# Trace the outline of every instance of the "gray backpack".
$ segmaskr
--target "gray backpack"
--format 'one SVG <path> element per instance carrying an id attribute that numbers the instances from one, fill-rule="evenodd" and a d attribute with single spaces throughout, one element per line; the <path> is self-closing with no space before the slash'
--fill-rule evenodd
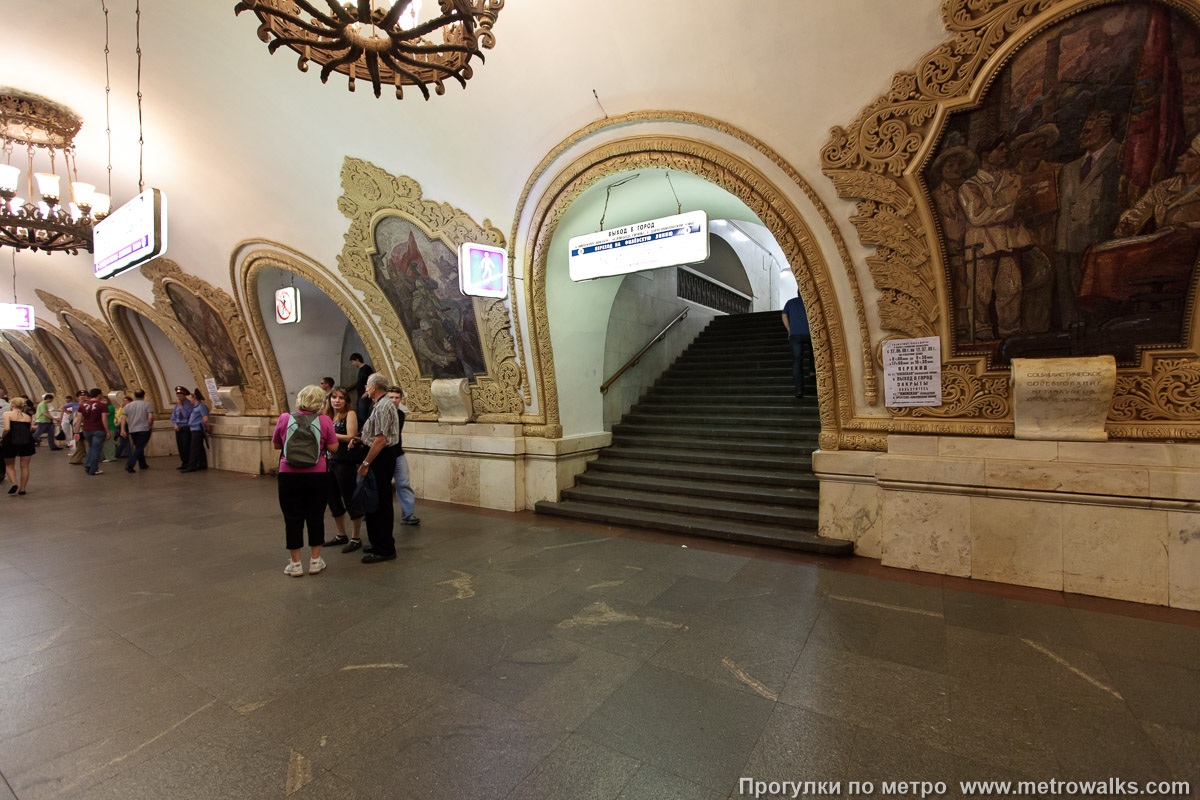
<path id="1" fill-rule="evenodd" d="M 288 425 L 283 450 L 284 459 L 288 466 L 297 469 L 311 468 L 317 465 L 321 451 L 321 442 L 320 413 L 310 415 L 291 415 Z"/>

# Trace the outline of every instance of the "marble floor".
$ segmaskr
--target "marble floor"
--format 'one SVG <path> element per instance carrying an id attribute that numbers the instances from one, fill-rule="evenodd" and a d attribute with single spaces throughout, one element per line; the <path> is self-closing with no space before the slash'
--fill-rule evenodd
<path id="1" fill-rule="evenodd" d="M 441 504 L 419 503 L 420 528 L 399 528 L 399 560 L 370 566 L 334 550 L 323 575 L 288 578 L 282 572 L 286 559 L 273 479 L 215 472 L 181 475 L 170 459 L 153 459 L 152 470 L 129 476 L 116 463 L 94 478 L 41 450 L 27 497 L 0 495 L 0 798 L 268 798 L 704 800 L 740 796 L 739 780 L 841 782 L 839 795 L 849 797 L 849 781 L 897 781 L 945 781 L 948 796 L 965 796 L 958 780 L 1190 780 L 1192 797 L 1200 787 L 1200 614 L 887 569 L 865 559 L 837 560 Z"/>

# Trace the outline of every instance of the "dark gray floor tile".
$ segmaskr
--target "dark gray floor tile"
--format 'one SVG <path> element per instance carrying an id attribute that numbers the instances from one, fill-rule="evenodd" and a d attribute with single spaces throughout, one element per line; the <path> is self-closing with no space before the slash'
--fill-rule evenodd
<path id="1" fill-rule="evenodd" d="M 1200 628 L 1075 609 L 1073 613 L 1095 652 L 1150 661 L 1193 669 L 1200 669 Z"/>
<path id="2" fill-rule="evenodd" d="M 601 650 L 569 642 L 562 642 L 581 649 L 570 663 L 565 665 L 537 687 L 524 695 L 517 705 L 517 709 L 565 730 L 575 730 L 622 684 L 639 669 L 639 662 Z"/>
<path id="3" fill-rule="evenodd" d="M 890 733 L 860 727 L 856 733 L 847 773 L 855 780 L 870 781 L 878 787 L 885 781 L 909 781 L 946 782 L 948 790 L 954 782 L 955 760 L 951 752 L 930 747 L 924 743 L 906 737 L 904 731 L 900 730 Z M 958 791 L 948 791 L 947 795 L 956 796 Z"/>
<path id="4" fill-rule="evenodd" d="M 671 611 L 606 599 L 599 599 L 576 612 L 573 616 L 552 626 L 552 635 L 601 649 L 636 660 L 644 661 L 649 658 L 668 640 L 685 627 L 685 618 Z"/>
<path id="5" fill-rule="evenodd" d="M 856 728 L 851 724 L 809 711 L 777 704 L 754 749 L 738 777 L 767 782 L 843 782 L 847 780 Z"/>
<path id="6" fill-rule="evenodd" d="M 705 789 L 679 776 L 650 765 L 643 765 L 626 785 L 619 796 L 618 800 L 719 800 L 726 797 L 726 793 Z"/>
<path id="7" fill-rule="evenodd" d="M 818 576 L 818 591 L 831 597 L 844 598 L 889 606 L 893 606 L 941 614 L 945 613 L 941 588 L 911 583 L 883 580 L 849 572 L 821 571 Z"/>
<path id="8" fill-rule="evenodd" d="M 714 790 L 726 790 L 739 776 L 739 770 L 751 752 L 774 706 L 769 700 L 651 666 L 645 666 L 621 686 L 580 727 L 578 732 L 597 742 L 678 775 L 684 775 L 699 784 Z"/>
<path id="9" fill-rule="evenodd" d="M 1044 722 L 1040 712 L 1041 704 L 1034 692 L 1017 690 L 1012 691 L 990 686 L 988 680 L 951 677 L 950 682 L 950 736 L 944 748 L 953 752 L 956 757 L 987 768 L 977 779 L 1005 779 L 1009 773 L 1031 776 L 1053 776 L 1059 765 L 1050 740 L 1057 734 Z"/>
<path id="10" fill-rule="evenodd" d="M 1200 732 L 1200 672 L 1171 664 L 1113 655 L 1105 655 L 1105 663 L 1112 675 L 1116 687 L 1123 696 L 1133 714 L 1139 721 L 1187 729 Z"/>
<path id="11" fill-rule="evenodd" d="M 1076 704 L 1066 698 L 1042 699 L 1039 710 L 1042 723 L 1048 731 L 1052 731 L 1049 740 L 1058 760 L 1061 778 L 1068 780 L 1091 780 L 1098 776 L 1111 776 L 1126 780 L 1161 780 L 1169 771 L 1140 724 L 1136 721 L 1124 702 L 1112 697 L 1108 707 L 1098 708 L 1093 704 Z"/>
<path id="12" fill-rule="evenodd" d="M 880 659 L 810 643 L 804 650 L 780 696 L 780 702 L 834 717 L 845 722 L 887 732 L 903 729 L 911 737 L 932 747 L 948 749 L 950 741 L 947 676 Z"/>
<path id="13" fill-rule="evenodd" d="M 792 594 L 809 595 L 818 594 L 821 571 L 815 567 L 775 561 L 753 559 L 748 562 L 729 580 L 726 592 L 729 597 L 766 592 L 784 595 Z"/>
<path id="14" fill-rule="evenodd" d="M 945 627 L 943 618 L 926 614 L 862 604 L 831 598 L 825 602 L 807 641 L 827 647 L 845 650 L 934 672 L 947 672 Z"/>
<path id="15" fill-rule="evenodd" d="M 678 579 L 666 590 L 646 604 L 651 607 L 665 609 L 684 616 L 690 616 L 704 613 L 719 600 L 726 585 L 724 582 L 689 576 L 685 575 Z"/>
<path id="16" fill-rule="evenodd" d="M 566 740 L 508 795 L 506 800 L 560 800 L 567 797 L 573 800 L 613 800 L 641 765 L 638 760 L 621 754 L 582 737 L 574 735 Z"/>
<path id="17" fill-rule="evenodd" d="M 757 627 L 744 627 L 709 618 L 692 621 L 658 650 L 650 660 L 653 665 L 774 700 L 778 698 L 804 646 L 803 640 L 784 637 Z"/>
<path id="18" fill-rule="evenodd" d="M 1168 765 L 1174 779 L 1190 781 L 1194 794 L 1200 797 L 1200 732 L 1156 723 L 1142 723 L 1142 727 L 1161 758 Z"/>

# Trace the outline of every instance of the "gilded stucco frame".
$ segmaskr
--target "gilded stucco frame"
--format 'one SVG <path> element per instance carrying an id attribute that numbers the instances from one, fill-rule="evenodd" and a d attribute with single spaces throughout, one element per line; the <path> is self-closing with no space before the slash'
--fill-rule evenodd
<path id="1" fill-rule="evenodd" d="M 876 248 L 866 262 L 878 291 L 881 328 L 895 332 L 893 338 L 939 336 L 950 344 L 947 281 L 938 229 L 919 175 L 939 140 L 949 112 L 978 106 L 993 79 L 1021 47 L 1044 30 L 1080 12 L 1128 0 L 944 0 L 942 7 L 944 25 L 955 37 L 924 55 L 913 70 L 894 74 L 889 91 L 862 110 L 848 128 L 835 127 L 821 153 L 822 167 L 841 197 L 859 200 L 852 218 L 863 244 Z M 1119 369 L 1116 393 L 1106 427 L 1110 437 L 1126 439 L 1200 439 L 1200 327 L 1193 316 L 1184 348 L 1143 350 L 1139 366 Z M 893 409 L 892 431 L 998 436 L 1012 436 L 1012 404 L 1007 371 L 987 371 L 985 356 L 949 358 L 943 366 L 943 406 L 934 408 Z M 1200 25 L 1200 3 L 1193 0 L 1150 0 L 1180 10 Z M 1196 307 L 1196 281 L 1188 305 Z"/>
<path id="2" fill-rule="evenodd" d="M 41 289 L 35 289 L 35 293 L 47 308 L 58 317 L 61 329 L 60 343 L 64 343 L 77 360 L 87 367 L 99 387 L 108 392 L 115 388 L 107 384 L 103 371 L 72 334 L 66 320 L 68 315 L 91 330 L 106 344 L 127 387 L 146 386 L 141 365 L 136 365 L 123 343 L 115 334 L 107 321 L 93 316 L 73 307 L 65 300 Z"/>
<path id="3" fill-rule="evenodd" d="M 437 410 L 431 392 L 432 378 L 421 377 L 411 343 L 397 314 L 376 284 L 372 257 L 375 253 L 375 229 L 382 220 L 395 215 L 410 222 L 432 239 L 441 239 L 456 255 L 460 244 L 468 241 L 505 247 L 504 235 L 486 219 L 481 226 L 460 209 L 423 198 L 420 184 L 406 176 L 394 176 L 367 161 L 345 157 L 341 174 L 343 194 L 338 200 L 338 208 L 350 221 L 338 263 L 339 274 L 361 294 L 388 343 L 388 361 L 401 385 L 406 389 L 413 420 L 436 420 Z M 522 372 L 517 362 L 512 320 L 502 299 L 472 298 L 488 373 L 478 377 L 470 388 L 476 421 L 483 423 L 517 423 L 523 421 Z"/>
<path id="4" fill-rule="evenodd" d="M 769 179 L 746 161 L 710 143 L 673 135 L 649 135 L 624 138 L 593 148 L 562 169 L 547 186 L 535 206 L 524 253 L 526 303 L 540 403 L 539 412 L 525 428 L 527 434 L 555 438 L 562 436 L 546 294 L 546 278 L 550 245 L 563 214 L 585 190 L 612 175 L 644 168 L 664 168 L 692 173 L 732 194 L 754 212 L 775 238 L 787 258 L 809 314 L 818 378 L 817 394 L 821 421 L 820 446 L 824 449 L 852 448 L 877 449 L 883 444 L 871 434 L 865 435 L 845 430 L 855 411 L 848 348 L 837 297 L 826 260 L 799 210 Z"/>

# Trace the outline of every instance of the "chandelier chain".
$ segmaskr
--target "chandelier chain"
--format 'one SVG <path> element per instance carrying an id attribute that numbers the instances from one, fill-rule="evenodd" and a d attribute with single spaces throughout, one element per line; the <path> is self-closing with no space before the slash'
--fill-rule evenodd
<path id="1" fill-rule="evenodd" d="M 111 130 L 110 100 L 111 86 L 109 59 L 110 48 L 109 43 L 109 12 L 105 0 L 101 0 L 105 23 L 105 49 L 104 47 L 106 80 L 105 95 L 106 121 L 107 153 L 107 192 L 111 198 L 112 190 L 111 184 L 112 176 Z"/>
<path id="2" fill-rule="evenodd" d="M 139 195 L 144 191 L 143 166 L 144 150 L 143 124 L 141 78 L 142 66 L 142 50 L 140 44 L 140 0 L 137 0 L 135 7 L 136 21 L 135 31 L 136 39 L 137 71 L 137 88 L 139 141 L 139 178 L 138 183 Z"/>
<path id="3" fill-rule="evenodd" d="M 671 180 L 670 172 L 669 171 L 665 173 L 667 181 L 677 202 L 677 214 L 681 214 L 681 204 L 677 193 L 674 188 L 673 183 Z"/>
<path id="4" fill-rule="evenodd" d="M 16 268 L 15 255 L 16 251 L 14 248 L 11 253 L 12 259 L 13 294 L 13 303 L 17 304 L 17 283 Z"/>

